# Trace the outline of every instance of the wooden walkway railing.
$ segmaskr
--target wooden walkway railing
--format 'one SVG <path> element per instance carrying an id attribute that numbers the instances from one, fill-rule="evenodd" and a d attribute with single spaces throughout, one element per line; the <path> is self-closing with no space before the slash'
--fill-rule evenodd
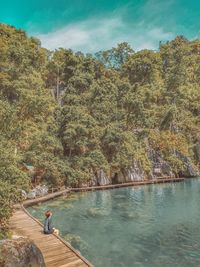
<path id="1" fill-rule="evenodd" d="M 33 217 L 22 207 L 21 209 L 15 211 L 13 215 L 10 220 L 10 228 L 15 234 L 25 236 L 33 240 L 36 245 L 41 251 L 43 255 L 46 267 L 92 267 L 93 265 L 87 261 L 84 257 L 69 244 L 61 238 L 53 234 L 48 235 L 44 235 L 41 223 Z"/>
<path id="2" fill-rule="evenodd" d="M 152 184 L 165 183 L 180 182 L 184 180 L 184 178 L 180 178 L 164 177 L 165 178 L 157 177 L 156 179 L 140 181 L 136 181 L 123 183 L 117 184 L 112 184 L 101 186 L 84 187 L 78 188 L 66 188 L 66 189 L 51 193 L 48 194 L 44 196 L 33 199 L 26 200 L 23 202 L 23 206 L 26 207 L 30 206 L 47 201 L 57 197 L 65 195 L 71 192 L 79 192 L 86 191 L 101 190 L 112 189 L 116 188 L 132 186 L 147 185 Z M 19 208 L 21 204 L 17 204 L 13 207 L 18 208 Z"/>

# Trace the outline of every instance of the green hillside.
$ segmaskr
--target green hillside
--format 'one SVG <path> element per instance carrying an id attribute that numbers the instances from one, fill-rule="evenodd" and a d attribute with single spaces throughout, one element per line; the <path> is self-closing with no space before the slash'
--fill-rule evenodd
<path id="1" fill-rule="evenodd" d="M 0 228 L 5 229 L 6 223 L 12 211 L 11 205 L 20 199 L 22 189 L 28 191 L 33 184 L 45 183 L 51 186 L 75 186 L 122 182 L 135 179 L 149 179 L 161 175 L 198 176 L 200 168 L 200 40 L 190 41 L 181 36 L 176 37 L 173 41 L 160 44 L 159 51 L 143 50 L 135 53 L 127 43 L 123 43 L 107 51 L 100 51 L 94 55 L 71 52 L 71 50 L 61 49 L 51 52 L 41 47 L 40 41 L 33 37 L 27 37 L 26 33 L 4 24 L 0 24 L 0 160 Z M 26 171 L 23 166 L 34 166 L 34 176 Z"/>

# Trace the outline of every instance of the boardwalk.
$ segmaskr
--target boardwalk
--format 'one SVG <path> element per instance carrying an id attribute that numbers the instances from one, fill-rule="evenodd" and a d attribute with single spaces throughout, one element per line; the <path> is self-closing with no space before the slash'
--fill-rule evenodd
<path id="1" fill-rule="evenodd" d="M 41 251 L 43 255 L 46 265 L 46 267 L 85 267 L 89 266 L 92 267 L 92 265 L 74 249 L 67 243 L 59 237 L 53 234 L 49 235 L 44 235 L 42 231 L 42 227 L 40 223 L 34 218 L 25 210 L 22 207 L 20 210 L 16 210 L 10 220 L 10 225 L 11 229 L 14 233 L 18 235 L 22 235 L 31 238 Z"/>
<path id="2" fill-rule="evenodd" d="M 183 178 L 157 178 L 155 179 L 139 181 L 128 182 L 117 184 L 112 184 L 100 186 L 85 187 L 79 188 L 72 188 L 70 192 L 88 191 L 99 190 L 113 189 L 117 188 L 126 187 L 136 186 L 145 185 L 156 184 L 165 183 L 169 183 L 180 182 L 186 180 Z"/>
<path id="3" fill-rule="evenodd" d="M 91 191 L 98 190 L 102 190 L 118 188 L 132 186 L 148 185 L 150 184 L 169 183 L 180 182 L 184 180 L 184 178 L 174 178 L 167 177 L 163 178 L 160 178 L 142 181 L 136 181 L 123 183 L 117 184 L 112 184 L 101 186 L 82 187 L 80 188 L 68 188 L 57 192 L 51 193 L 48 194 L 42 197 L 39 197 L 34 199 L 26 200 L 23 202 L 23 206 L 26 207 L 30 206 L 47 201 L 60 196 L 65 195 L 72 192 Z M 18 203 L 14 206 L 17 208 L 21 207 L 20 206 Z"/>
<path id="4" fill-rule="evenodd" d="M 33 240 L 34 242 L 42 252 L 47 267 L 90 267 L 94 266 L 90 263 L 83 257 L 76 250 L 63 240 L 59 237 L 55 235 L 44 235 L 42 231 L 42 225 L 33 217 L 19 204 L 14 206 L 21 209 L 16 209 L 10 221 L 10 227 L 13 232 L 18 235 L 26 236 Z M 25 206 L 29 206 L 49 200 L 59 196 L 67 194 L 71 192 L 83 191 L 102 190 L 116 188 L 131 186 L 145 185 L 152 184 L 174 182 L 180 182 L 184 180 L 183 178 L 172 178 L 164 177 L 166 178 L 143 181 L 133 182 L 118 184 L 114 184 L 110 185 L 89 187 L 77 188 L 69 188 L 58 192 L 52 193 L 40 198 L 29 200 L 24 201 L 23 204 Z"/>

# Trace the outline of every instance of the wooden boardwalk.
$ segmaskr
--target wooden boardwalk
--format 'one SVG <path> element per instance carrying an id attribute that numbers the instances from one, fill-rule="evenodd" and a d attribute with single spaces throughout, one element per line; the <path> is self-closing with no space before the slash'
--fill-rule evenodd
<path id="1" fill-rule="evenodd" d="M 133 186 L 148 185 L 152 184 L 167 183 L 171 183 L 184 181 L 184 178 L 172 178 L 167 177 L 163 178 L 159 178 L 150 180 L 140 181 L 136 181 L 123 183 L 117 184 L 112 184 L 101 186 L 82 187 L 80 188 L 68 188 L 63 190 L 57 191 L 59 192 L 50 193 L 42 197 L 37 197 L 39 198 L 25 200 L 23 203 L 23 206 L 26 207 L 30 206 L 47 201 L 60 196 L 65 195 L 66 195 L 71 192 L 77 192 L 88 191 L 101 190 L 112 189 L 124 187 Z M 16 208 L 20 208 L 20 204 L 16 204 L 15 207 Z"/>
<path id="2" fill-rule="evenodd" d="M 41 251 L 43 255 L 46 267 L 88 267 L 86 266 L 92 267 L 93 265 L 87 261 L 84 257 L 80 255 L 80 253 L 73 248 L 69 244 L 59 237 L 53 234 L 48 235 L 44 235 L 42 225 L 33 217 L 22 207 L 21 209 L 15 211 L 13 215 L 10 220 L 10 228 L 15 234 L 25 236 L 29 238 L 34 241 L 34 242 Z"/>
<path id="3" fill-rule="evenodd" d="M 119 188 L 124 187 L 138 186 L 145 185 L 157 184 L 164 183 L 169 183 L 180 182 L 186 180 L 183 178 L 161 178 L 157 177 L 159 178 L 148 180 L 141 181 L 125 182 L 127 183 L 112 184 L 100 186 L 85 187 L 79 188 L 73 188 L 69 191 L 72 192 L 90 191 L 98 190 L 102 190 Z"/>
<path id="4" fill-rule="evenodd" d="M 102 186 L 98 186 L 78 188 L 68 188 L 64 190 L 57 192 L 51 193 L 45 196 L 38 198 L 24 201 L 22 207 L 20 204 L 15 205 L 15 211 L 13 215 L 10 220 L 10 228 L 16 235 L 20 235 L 28 237 L 35 243 L 42 253 L 47 267 L 93 267 L 93 265 L 89 262 L 77 251 L 68 243 L 58 236 L 53 234 L 49 235 L 43 235 L 43 228 L 41 224 L 37 219 L 30 215 L 26 209 L 23 206 L 29 206 L 49 200 L 59 196 L 64 195 L 71 192 L 100 190 L 111 189 L 130 186 L 135 186 L 153 184 L 175 182 L 180 182 L 184 180 L 184 178 L 167 178 L 149 180 L 145 181 L 132 182 L 120 184 L 115 184 Z"/>

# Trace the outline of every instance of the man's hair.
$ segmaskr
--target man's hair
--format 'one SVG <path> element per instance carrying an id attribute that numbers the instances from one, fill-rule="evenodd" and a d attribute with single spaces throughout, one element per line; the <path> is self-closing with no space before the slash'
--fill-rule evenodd
<path id="1" fill-rule="evenodd" d="M 45 216 L 48 218 L 51 214 L 51 211 L 49 210 L 45 212 Z"/>

